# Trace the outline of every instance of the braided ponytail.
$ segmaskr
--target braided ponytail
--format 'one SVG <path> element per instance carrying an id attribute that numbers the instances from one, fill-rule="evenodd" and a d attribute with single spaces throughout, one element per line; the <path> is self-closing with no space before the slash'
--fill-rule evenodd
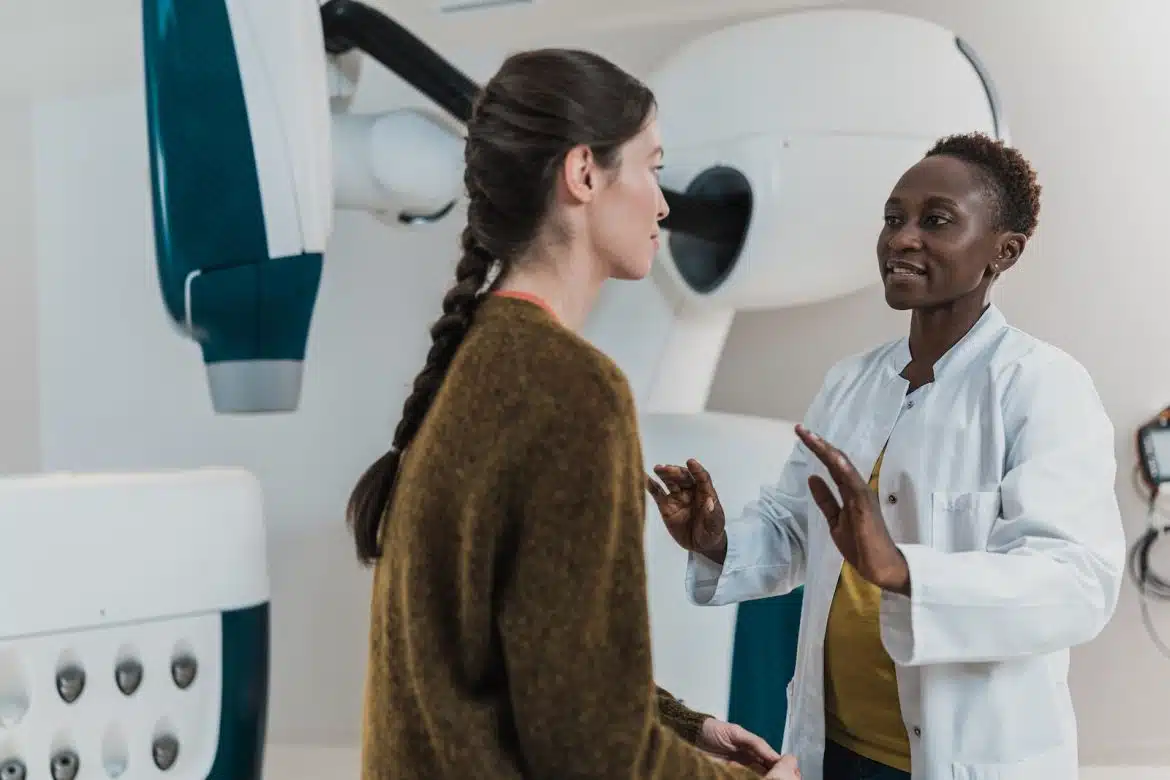
<path id="1" fill-rule="evenodd" d="M 416 435 L 470 326 L 493 267 L 494 259 L 478 242 L 469 223 L 461 237 L 462 257 L 456 268 L 454 284 L 445 295 L 442 306 L 443 313 L 430 329 L 432 343 L 423 368 L 415 379 L 403 407 L 402 417 L 395 430 L 391 448 L 368 468 L 354 487 L 347 508 L 347 520 L 354 534 L 358 560 L 368 566 L 381 555 L 380 532 L 382 518 L 393 496 L 401 455 Z M 498 276 L 489 285 L 494 287 Z"/>

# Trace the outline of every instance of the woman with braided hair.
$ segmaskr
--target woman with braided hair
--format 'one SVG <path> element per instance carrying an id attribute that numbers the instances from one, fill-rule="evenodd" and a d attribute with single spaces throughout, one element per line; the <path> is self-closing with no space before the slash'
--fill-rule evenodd
<path id="1" fill-rule="evenodd" d="M 691 711 L 653 683 L 643 546 L 643 465 L 632 393 L 618 366 L 577 334 L 605 280 L 639 280 L 648 275 L 667 207 L 655 174 L 662 156 L 651 90 L 609 62 L 588 52 L 546 48 L 512 55 L 483 89 L 469 122 L 465 153 L 468 218 L 454 284 L 443 300 L 443 313 L 431 329 L 432 347 L 407 399 L 390 448 L 358 481 L 347 509 L 359 560 L 374 569 L 362 760 L 364 780 L 593 778 L 796 779 L 796 765 L 741 728 Z"/>

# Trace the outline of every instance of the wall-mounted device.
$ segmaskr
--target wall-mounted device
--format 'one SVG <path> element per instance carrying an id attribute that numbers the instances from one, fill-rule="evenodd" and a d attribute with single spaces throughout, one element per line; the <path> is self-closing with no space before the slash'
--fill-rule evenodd
<path id="1" fill-rule="evenodd" d="M 1170 481 L 1170 407 L 1167 407 L 1151 420 L 1139 428 L 1137 434 L 1137 446 L 1142 479 L 1153 493 L 1157 493 L 1163 484 Z"/>
<path id="2" fill-rule="evenodd" d="M 1157 543 L 1170 533 L 1170 524 L 1158 504 L 1163 485 L 1170 482 L 1170 405 L 1137 429 L 1136 440 L 1138 459 L 1137 475 L 1144 484 L 1143 498 L 1147 501 L 1147 528 L 1130 548 L 1129 573 L 1139 592 L 1142 618 L 1147 632 L 1157 648 L 1170 658 L 1170 644 L 1163 640 L 1154 625 L 1149 612 L 1149 602 L 1154 601 L 1170 601 L 1170 577 L 1155 570 L 1152 560 L 1152 552 Z"/>

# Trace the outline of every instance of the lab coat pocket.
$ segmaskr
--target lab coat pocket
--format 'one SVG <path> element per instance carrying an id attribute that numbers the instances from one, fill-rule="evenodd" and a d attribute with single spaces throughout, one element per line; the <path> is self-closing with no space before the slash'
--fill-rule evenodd
<path id="1" fill-rule="evenodd" d="M 992 529 L 1000 513 L 1000 496 L 998 491 L 953 492 L 937 491 L 932 494 L 931 547 L 942 552 L 986 551 Z"/>
<path id="2" fill-rule="evenodd" d="M 952 764 L 952 773 L 954 780 L 1075 780 L 1078 774 L 1075 757 L 1076 750 L 1059 749 L 1054 751 L 1016 762 L 1004 763 Z"/>

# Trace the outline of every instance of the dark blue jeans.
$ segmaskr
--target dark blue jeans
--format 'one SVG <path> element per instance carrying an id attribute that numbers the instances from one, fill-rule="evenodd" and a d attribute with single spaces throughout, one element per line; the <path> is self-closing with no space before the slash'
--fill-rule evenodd
<path id="1" fill-rule="evenodd" d="M 910 780 L 910 774 L 858 755 L 829 740 L 825 747 L 823 780 Z"/>

